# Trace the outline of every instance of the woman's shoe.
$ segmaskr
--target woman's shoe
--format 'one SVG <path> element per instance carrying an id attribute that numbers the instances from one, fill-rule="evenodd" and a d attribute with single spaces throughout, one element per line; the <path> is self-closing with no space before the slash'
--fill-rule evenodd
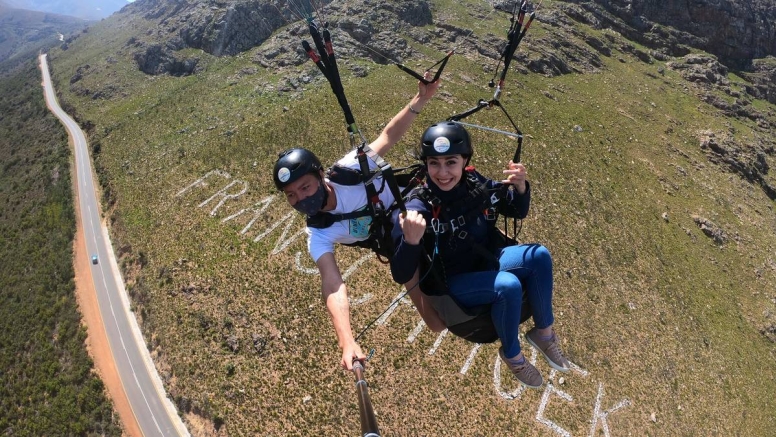
<path id="1" fill-rule="evenodd" d="M 517 359 L 515 358 L 510 359 L 506 358 L 503 352 L 503 348 L 499 348 L 499 354 L 504 363 L 506 364 L 514 376 L 524 385 L 531 388 L 540 388 L 544 382 L 539 370 L 523 357 L 523 363 L 517 363 Z"/>
<path id="2" fill-rule="evenodd" d="M 547 340 L 543 340 L 539 334 L 537 329 L 533 328 L 526 333 L 525 336 L 526 340 L 535 348 L 544 355 L 551 367 L 561 372 L 570 372 L 570 365 L 560 349 L 558 339 L 553 329 L 552 339 Z"/>

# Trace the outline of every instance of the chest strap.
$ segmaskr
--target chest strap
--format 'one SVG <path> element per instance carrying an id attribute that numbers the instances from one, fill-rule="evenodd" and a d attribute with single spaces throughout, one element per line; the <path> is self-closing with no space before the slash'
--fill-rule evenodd
<path id="1" fill-rule="evenodd" d="M 367 208 L 360 210 L 342 214 L 333 214 L 325 212 L 319 212 L 312 216 L 308 216 L 306 223 L 309 228 L 327 228 L 340 221 L 368 216 L 372 216 L 373 214 L 371 210 Z"/>

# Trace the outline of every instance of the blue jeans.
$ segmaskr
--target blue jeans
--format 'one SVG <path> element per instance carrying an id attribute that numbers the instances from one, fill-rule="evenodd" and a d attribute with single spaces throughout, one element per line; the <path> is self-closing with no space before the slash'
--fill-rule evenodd
<path id="1" fill-rule="evenodd" d="M 554 323 L 552 308 L 553 279 L 551 254 L 544 246 L 537 244 L 525 244 L 503 248 L 499 257 L 500 271 L 485 271 L 460 274 L 448 278 L 449 293 L 463 306 L 472 307 L 488 304 L 492 305 L 491 312 L 492 318 L 506 357 L 512 358 L 521 352 L 518 334 L 521 313 L 523 290 L 531 307 L 535 328 L 546 328 Z"/>

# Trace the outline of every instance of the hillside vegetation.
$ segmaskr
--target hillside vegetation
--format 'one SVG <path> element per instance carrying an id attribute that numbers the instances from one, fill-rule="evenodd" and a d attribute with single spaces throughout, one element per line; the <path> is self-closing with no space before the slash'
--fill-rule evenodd
<path id="1" fill-rule="evenodd" d="M 7 76 L 0 83 L 0 163 L 0 258 L 0 368 L 0 432 L 15 436 L 92 435 L 119 436 L 121 431 L 99 377 L 93 371 L 93 363 L 85 348 L 86 330 L 81 324 L 74 291 L 73 272 L 73 238 L 75 230 L 74 208 L 69 165 L 70 155 L 65 131 L 46 107 L 42 95 L 40 74 L 33 59 L 18 67 L 16 74 Z"/>
<path id="2" fill-rule="evenodd" d="M 30 53 L 35 53 L 39 50 L 46 50 L 52 46 L 62 44 L 65 35 L 85 28 L 88 22 L 69 16 L 13 8 L 3 2 L 0 2 L 0 64 L 0 74 L 6 71 L 9 63 L 20 64 L 30 59 Z"/>
<path id="3" fill-rule="evenodd" d="M 523 224 L 520 241 L 545 243 L 554 256 L 556 329 L 576 370 L 560 377 L 539 358 L 536 365 L 550 382 L 541 391 L 522 390 L 497 360 L 498 343 L 478 346 L 417 328 L 420 318 L 406 300 L 378 321 L 361 340 L 362 347 L 376 349 L 366 374 L 382 431 L 389 435 L 767 435 L 776 429 L 776 219 L 772 196 L 776 114 L 771 103 L 748 96 L 746 79 L 722 69 L 717 83 L 691 82 L 680 64 L 714 57 L 657 59 L 644 47 L 617 34 L 564 19 L 555 2 L 547 2 L 523 43 L 501 99 L 527 136 L 522 156 L 533 188 L 531 212 Z M 274 190 L 269 173 L 278 151 L 293 146 L 309 147 L 329 163 L 349 149 L 342 113 L 313 63 L 294 63 L 305 27 L 291 22 L 263 45 L 234 56 L 216 57 L 194 48 L 176 50 L 178 59 L 197 59 L 193 75 L 149 75 L 139 71 L 135 49 L 160 37 L 160 17 L 125 10 L 74 39 L 67 51 L 51 50 L 50 61 L 61 101 L 88 130 L 104 196 L 103 204 L 134 308 L 165 385 L 195 435 L 354 435 L 360 427 L 352 376 L 339 370 L 339 349 L 319 292 L 320 282 L 304 245 L 303 221 Z M 485 2 L 431 2 L 434 24 L 396 31 L 430 36 L 426 44 L 407 36 L 413 54 L 403 61 L 417 70 L 443 56 L 456 43 L 461 45 L 444 70 L 442 90 L 387 158 L 397 166 L 412 162 L 411 154 L 424 127 L 493 96 L 487 85 L 496 63 L 480 53 L 497 53 L 509 23 L 506 14 L 490 12 Z M 392 66 L 344 56 L 340 60 L 345 88 L 359 127 L 372 139 L 416 91 L 415 81 Z M 385 266 L 364 252 L 341 247 L 337 255 L 352 294 L 353 326 L 358 331 L 379 316 L 401 292 Z M 474 131 L 475 163 L 482 173 L 496 177 L 514 152 L 514 142 L 495 134 Z M 565 59 L 571 67 L 561 74 L 537 74 L 526 63 L 556 66 Z M 497 111 L 482 112 L 475 121 L 506 130 L 506 122 Z M 295 41 L 275 59 L 265 56 L 280 41 Z M 450 34 L 457 26 L 472 30 L 472 36 Z M 334 26 L 335 45 L 349 38 Z M 197 416 L 211 420 L 209 429 L 199 428 Z"/>

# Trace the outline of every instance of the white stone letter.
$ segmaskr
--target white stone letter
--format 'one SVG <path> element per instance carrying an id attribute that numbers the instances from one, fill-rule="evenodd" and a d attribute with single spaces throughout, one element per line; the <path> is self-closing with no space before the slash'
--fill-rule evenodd
<path id="1" fill-rule="evenodd" d="M 248 186 L 246 182 L 239 180 L 233 180 L 223 188 L 217 192 L 209 198 L 198 205 L 199 208 L 203 207 L 217 197 L 221 197 L 221 199 L 217 205 L 209 212 L 210 216 L 215 216 L 216 212 L 228 199 L 232 199 L 238 197 L 246 192 L 247 192 Z M 242 189 L 238 192 L 234 194 L 227 194 L 227 190 L 233 186 L 238 184 L 242 184 Z"/>
<path id="2" fill-rule="evenodd" d="M 590 437 L 594 436 L 599 419 L 601 423 L 601 427 L 604 432 L 605 437 L 610 437 L 609 429 L 607 421 L 608 415 L 615 412 L 620 409 L 630 405 L 630 401 L 626 398 L 624 399 L 608 410 L 601 411 L 601 402 L 604 395 L 603 383 L 600 383 L 597 398 L 595 404 L 590 433 Z"/>

